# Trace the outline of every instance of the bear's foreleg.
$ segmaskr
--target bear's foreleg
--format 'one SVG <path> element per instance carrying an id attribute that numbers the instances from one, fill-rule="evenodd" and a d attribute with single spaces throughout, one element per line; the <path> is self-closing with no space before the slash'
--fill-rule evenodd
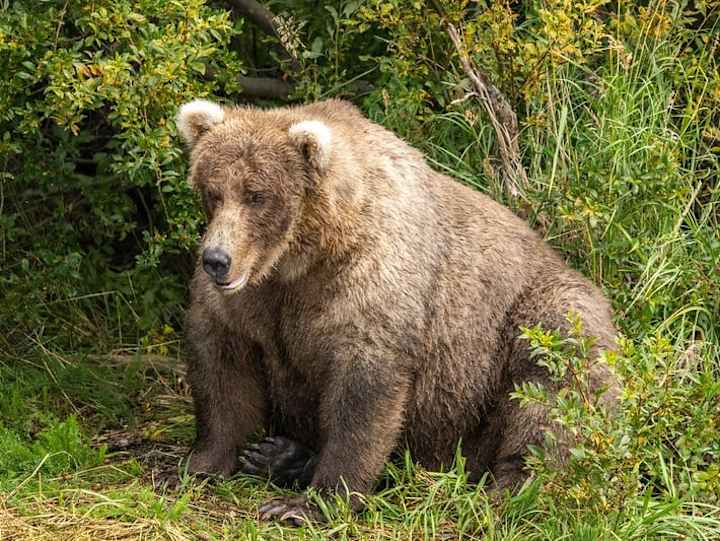
<path id="1" fill-rule="evenodd" d="M 360 348 L 350 347 L 333 361 L 333 369 L 319 410 L 324 444 L 319 454 L 310 487 L 322 493 L 338 493 L 348 496 L 352 507 L 357 510 L 362 504 L 358 494 L 367 494 L 373 487 L 387 459 L 396 446 L 401 433 L 410 379 L 392 358 L 386 355 L 373 355 L 370 362 L 367 352 Z M 305 499 L 292 498 L 271 501 L 260 508 L 261 518 L 286 520 L 295 523 L 302 521 L 302 517 L 314 518 L 318 515 Z"/>
<path id="2" fill-rule="evenodd" d="M 191 307 L 186 326 L 188 335 L 189 355 L 187 375 L 194 403 L 196 422 L 196 439 L 189 459 L 188 472 L 195 474 L 210 474 L 228 477 L 238 469 L 238 453 L 248 437 L 264 422 L 266 406 L 266 396 L 251 347 L 240 338 L 229 336 L 227 329 L 217 327 L 198 305 Z"/>

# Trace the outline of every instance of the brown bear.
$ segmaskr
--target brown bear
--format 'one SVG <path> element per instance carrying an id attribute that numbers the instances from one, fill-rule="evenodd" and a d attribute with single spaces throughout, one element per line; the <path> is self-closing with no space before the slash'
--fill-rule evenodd
<path id="1" fill-rule="evenodd" d="M 549 374 L 529 357 L 528 343 L 520 338 L 522 326 L 566 329 L 568 311 L 579 313 L 586 333 L 597 338 L 597 348 L 612 348 L 615 335 L 609 304 L 597 288 L 570 267 L 522 220 L 492 199 L 429 168 L 422 154 L 382 127 L 366 119 L 354 105 L 338 100 L 266 110 L 250 107 L 224 107 L 200 99 L 182 106 L 177 117 L 178 129 L 191 148 L 190 183 L 199 193 L 209 220 L 191 290 L 192 299 L 187 318 L 188 372 L 196 413 L 197 439 L 189 460 L 189 472 L 228 476 L 237 471 L 270 475 L 276 482 L 363 494 L 371 491 L 386 461 L 397 451 L 408 449 L 415 460 L 430 470 L 450 466 L 460 440 L 467 469 L 475 480 L 488 470 L 498 487 L 513 487 L 525 477 L 523 457 L 529 444 L 541 444 L 551 422 L 544 407 L 523 407 L 508 395 L 523 381 L 550 385 Z M 271 502 L 260 508 L 260 516 L 298 520 L 313 513 L 303 497 Z M 617 383 L 608 366 L 598 360 L 589 371 L 593 387 L 608 387 L 609 402 L 617 395 Z M 271 437 L 240 452 L 260 428 Z"/>

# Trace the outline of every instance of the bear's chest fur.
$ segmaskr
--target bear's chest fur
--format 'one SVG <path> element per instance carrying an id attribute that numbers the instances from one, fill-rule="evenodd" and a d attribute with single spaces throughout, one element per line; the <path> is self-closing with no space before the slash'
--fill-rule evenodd
<path id="1" fill-rule="evenodd" d="M 228 331 L 235 332 L 256 344 L 260 353 L 259 361 L 266 382 L 273 430 L 287 434 L 311 447 L 317 445 L 319 434 L 318 405 L 328 383 L 335 352 L 342 346 L 343 336 L 353 335 L 354 315 L 349 313 L 337 314 L 337 286 L 319 279 L 304 284 L 300 290 L 275 283 L 269 283 L 257 288 L 251 288 L 223 301 L 223 310 L 230 314 L 235 326 Z"/>

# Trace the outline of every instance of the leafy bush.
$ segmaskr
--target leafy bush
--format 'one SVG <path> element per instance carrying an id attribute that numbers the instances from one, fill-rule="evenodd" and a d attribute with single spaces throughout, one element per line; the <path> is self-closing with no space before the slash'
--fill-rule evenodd
<path id="1" fill-rule="evenodd" d="M 699 344 L 679 355 L 667 339 L 658 336 L 646 339 L 638 344 L 623 338 L 620 353 L 611 352 L 605 355 L 605 361 L 614 367 L 624 384 L 621 407 L 610 413 L 600 400 L 600 393 L 593 390 L 587 377 L 587 366 L 596 360 L 590 356 L 593 339 L 583 336 L 580 320 L 569 315 L 570 331 L 564 338 L 558 332 L 539 328 L 526 329 L 524 334 L 538 360 L 563 388 L 556 397 L 552 397 L 540 386 L 525 384 L 513 394 L 523 404 L 538 402 L 550 408 L 552 420 L 576 442 L 565 465 L 560 468 L 539 449 L 535 449 L 529 463 L 538 476 L 547 494 L 556 504 L 571 509 L 622 516 L 636 511 L 625 509 L 630 501 L 633 505 L 648 498 L 656 498 L 662 501 L 720 502 L 720 441 L 717 436 L 720 413 L 720 382 L 717 377 L 718 350 L 704 351 Z"/>
<path id="2" fill-rule="evenodd" d="M 4 252 L 2 287 L 8 294 L 7 301 L 28 329 L 45 320 L 47 305 L 101 290 L 109 317 L 131 314 L 129 325 L 147 331 L 172 314 L 183 297 L 177 276 L 167 275 L 187 268 L 187 255 L 195 244 L 201 222 L 192 194 L 184 181 L 182 150 L 175 139 L 172 120 L 179 104 L 195 97 L 238 89 L 233 77 L 243 68 L 229 43 L 242 29 L 241 21 L 233 22 L 227 12 L 207 7 L 203 1 L 166 2 L 125 0 L 87 3 L 76 1 L 13 2 L 2 10 L 0 21 L 0 67 L 7 76 L 0 83 L 0 129 L 4 167 L 2 177 L 6 206 L 2 215 Z M 158 268 L 158 272 L 132 272 L 138 268 Z M 88 320 L 87 333 L 97 332 Z M 210 69 L 220 76 L 204 77 Z"/>

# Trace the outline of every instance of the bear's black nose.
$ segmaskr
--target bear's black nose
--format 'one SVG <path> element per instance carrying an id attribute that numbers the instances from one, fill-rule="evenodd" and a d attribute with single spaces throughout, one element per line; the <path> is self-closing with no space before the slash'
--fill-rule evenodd
<path id="1" fill-rule="evenodd" d="M 204 249 L 202 257 L 204 270 L 218 283 L 222 283 L 230 269 L 231 263 L 231 258 L 229 254 L 222 249 L 217 247 L 213 247 Z"/>

